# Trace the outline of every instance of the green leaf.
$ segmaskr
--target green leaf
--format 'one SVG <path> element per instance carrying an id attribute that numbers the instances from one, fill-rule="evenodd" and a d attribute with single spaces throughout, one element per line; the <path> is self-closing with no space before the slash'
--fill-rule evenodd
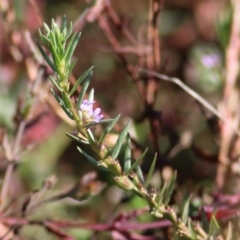
<path id="1" fill-rule="evenodd" d="M 188 219 L 188 228 L 190 232 L 191 235 L 191 239 L 196 240 L 194 239 L 198 239 L 197 236 L 197 234 L 194 228 L 192 220 L 189 218 Z"/>
<path id="2" fill-rule="evenodd" d="M 67 33 L 66 40 L 71 36 L 73 27 L 72 26 L 72 22 L 70 22 L 69 27 Z"/>
<path id="3" fill-rule="evenodd" d="M 148 150 L 148 148 L 146 148 L 144 152 L 139 156 L 133 164 L 129 170 L 128 168 L 128 172 L 127 170 L 126 175 L 130 174 L 140 163 L 146 154 Z"/>
<path id="4" fill-rule="evenodd" d="M 58 26 L 54 19 L 52 17 L 51 22 L 51 26 L 52 30 L 55 30 Z"/>
<path id="5" fill-rule="evenodd" d="M 72 61 L 70 65 L 65 68 L 67 68 L 65 72 L 66 72 L 65 77 L 66 75 L 66 79 L 68 79 L 70 74 L 71 74 L 72 71 L 77 61 L 77 59 L 76 59 Z"/>
<path id="6" fill-rule="evenodd" d="M 82 155 L 86 157 L 88 161 L 96 166 L 97 166 L 97 161 L 85 152 L 79 147 L 77 147 L 78 150 Z"/>
<path id="7" fill-rule="evenodd" d="M 89 142 L 84 141 L 78 137 L 72 134 L 66 132 L 65 134 L 70 138 L 75 141 L 82 143 L 89 144 Z"/>
<path id="8" fill-rule="evenodd" d="M 136 173 L 138 177 L 142 184 L 144 183 L 144 179 L 142 171 L 140 166 L 138 164 L 136 168 Z"/>
<path id="9" fill-rule="evenodd" d="M 131 121 L 129 121 L 124 128 L 121 133 L 120 133 L 116 143 L 111 152 L 111 157 L 115 160 L 117 157 L 119 153 L 122 146 L 123 142 L 125 138 L 128 133 L 130 125 L 131 125 Z"/>
<path id="10" fill-rule="evenodd" d="M 219 229 L 220 229 L 220 227 L 216 219 L 214 213 L 211 217 L 210 225 L 209 230 L 209 236 L 213 237 L 217 234 Z"/>
<path id="11" fill-rule="evenodd" d="M 49 34 L 49 36 L 50 42 L 54 45 L 52 46 L 57 46 L 57 42 L 56 39 L 55 34 L 52 30 Z"/>
<path id="12" fill-rule="evenodd" d="M 65 56 L 64 57 L 65 60 L 67 64 L 70 63 L 72 56 L 79 41 L 81 34 L 82 33 L 75 33 L 70 40 L 67 47 Z"/>
<path id="13" fill-rule="evenodd" d="M 99 139 L 98 144 L 101 144 L 104 139 L 106 136 L 112 129 L 120 117 L 120 113 L 119 115 L 117 115 L 115 119 L 114 118 L 111 124 L 109 124 L 109 126 L 105 128 Z"/>
<path id="14" fill-rule="evenodd" d="M 67 47 L 65 51 L 65 56 L 64 57 L 66 62 L 68 61 L 66 59 L 69 53 L 68 53 L 70 50 L 75 38 L 77 34 L 77 32 L 76 32 L 72 35 L 71 36 L 71 37 L 67 43 Z"/>
<path id="15" fill-rule="evenodd" d="M 93 134 L 92 133 L 91 129 L 89 128 L 88 130 L 87 128 L 88 140 L 90 140 L 90 143 L 95 143 L 95 139 Z"/>
<path id="16" fill-rule="evenodd" d="M 160 192 L 159 190 L 158 201 L 158 206 L 160 206 L 161 205 L 166 194 L 167 188 L 167 183 L 165 182 L 161 190 Z"/>
<path id="17" fill-rule="evenodd" d="M 86 77 L 89 77 L 89 74 L 91 74 L 94 67 L 93 65 L 92 67 L 91 67 L 84 72 L 78 79 L 74 85 L 70 92 L 70 96 L 74 93 L 77 88 Z M 90 82 L 90 79 L 89 80 Z"/>
<path id="18" fill-rule="evenodd" d="M 69 109 L 71 109 L 73 106 L 71 101 L 68 95 L 64 90 L 62 93 L 62 99 L 64 102 L 65 106 Z"/>
<path id="19" fill-rule="evenodd" d="M 98 165 L 96 160 L 90 156 L 79 147 L 77 147 L 78 151 L 92 164 L 94 165 L 98 168 L 104 171 L 109 171 L 108 169 L 102 166 L 100 166 Z"/>
<path id="20" fill-rule="evenodd" d="M 64 102 L 63 101 L 56 93 L 52 87 L 50 87 L 50 89 L 52 93 L 56 99 L 60 106 L 64 106 Z"/>
<path id="21" fill-rule="evenodd" d="M 124 172 L 126 172 L 129 168 L 130 170 L 131 164 L 131 139 L 129 133 L 127 134 L 127 138 L 124 149 Z"/>
<path id="22" fill-rule="evenodd" d="M 164 205 L 168 205 L 169 202 L 174 188 L 177 174 L 176 175 L 176 171 L 175 171 L 170 180 L 168 186 L 164 200 Z"/>
<path id="23" fill-rule="evenodd" d="M 88 100 L 89 102 L 93 102 L 94 100 L 94 89 L 91 89 L 90 94 L 89 92 Z"/>
<path id="24" fill-rule="evenodd" d="M 184 207 L 182 213 L 182 218 L 181 218 L 184 224 L 186 224 L 188 220 L 189 210 L 189 205 L 191 197 L 191 195 L 186 201 L 184 205 Z"/>
<path id="25" fill-rule="evenodd" d="M 57 45 L 56 44 L 57 48 L 57 52 L 60 52 L 58 50 L 59 46 L 61 49 L 62 45 L 62 36 L 61 32 L 59 28 L 57 28 L 55 32 L 56 41 Z"/>
<path id="26" fill-rule="evenodd" d="M 84 96 L 87 90 L 90 83 L 90 82 L 93 72 L 91 71 L 87 76 L 84 82 L 83 81 L 83 85 L 81 91 L 80 91 L 76 106 L 77 110 L 78 109 L 80 108 L 80 104 L 82 103 Z"/>
<path id="27" fill-rule="evenodd" d="M 42 55 L 50 67 L 51 67 L 54 72 L 57 72 L 57 70 L 54 64 L 50 59 L 41 46 L 38 42 L 37 40 L 36 42 L 38 47 Z"/>
<path id="28" fill-rule="evenodd" d="M 107 123 L 114 121 L 114 119 L 104 119 L 98 122 L 93 122 L 83 125 L 84 128 L 90 128 L 97 125 Z"/>
<path id="29" fill-rule="evenodd" d="M 228 224 L 228 226 L 226 240 L 232 240 L 233 238 L 232 225 L 230 221 Z"/>
<path id="30" fill-rule="evenodd" d="M 55 47 L 52 43 L 51 41 L 50 44 L 50 52 L 51 52 L 54 63 L 54 64 L 56 67 L 58 71 L 60 67 L 60 59 L 57 52 L 56 51 Z"/>
<path id="31" fill-rule="evenodd" d="M 56 94 L 52 87 L 50 88 L 52 93 L 59 104 L 64 111 L 67 115 L 69 118 L 73 120 L 74 118 L 73 119 L 73 114 L 69 111 L 70 110 L 66 108 L 65 104 L 61 98 Z"/>
<path id="32" fill-rule="evenodd" d="M 64 15 L 62 21 L 61 28 L 61 32 L 63 32 L 67 27 L 67 20 L 66 15 Z"/>
<path id="33" fill-rule="evenodd" d="M 53 85 L 61 92 L 64 91 L 62 89 L 56 81 L 51 75 L 50 78 L 50 79 Z"/>
<path id="34" fill-rule="evenodd" d="M 50 41 L 49 40 L 47 37 L 42 34 L 40 28 L 39 30 L 39 36 L 43 44 L 48 48 L 49 46 Z"/>
<path id="35" fill-rule="evenodd" d="M 51 31 L 49 27 L 46 23 L 43 23 L 43 28 L 44 26 L 45 31 L 47 34 Z"/>
<path id="36" fill-rule="evenodd" d="M 145 182 L 144 185 L 145 188 L 147 188 L 149 184 L 153 174 L 157 158 L 157 153 L 156 153 L 153 160 L 149 171 Z"/>

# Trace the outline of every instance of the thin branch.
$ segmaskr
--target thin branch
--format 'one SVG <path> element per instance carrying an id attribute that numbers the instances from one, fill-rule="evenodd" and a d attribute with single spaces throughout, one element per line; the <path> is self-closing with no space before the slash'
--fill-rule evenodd
<path id="1" fill-rule="evenodd" d="M 211 112 L 216 116 L 222 121 L 227 124 L 229 124 L 229 123 L 225 117 L 213 106 L 207 101 L 197 93 L 185 84 L 179 79 L 174 77 L 170 77 L 166 75 L 158 73 L 154 71 L 150 71 L 145 69 L 139 68 L 138 71 L 141 72 L 145 73 L 150 74 L 162 80 L 175 83 L 177 85 L 181 88 L 196 100 Z M 231 126 L 231 127 L 235 134 L 239 136 L 238 130 Z"/>
<path id="2" fill-rule="evenodd" d="M 237 83 L 239 76 L 239 72 L 240 42 L 239 31 L 240 17 L 239 13 L 240 9 L 240 4 L 239 0 L 231 0 L 231 8 L 233 9 L 233 13 L 231 25 L 231 30 L 229 38 L 229 42 L 225 54 L 225 84 L 223 94 L 223 99 L 222 104 L 223 110 L 227 119 L 229 123 L 236 128 L 240 127 L 239 126 L 239 87 Z M 216 179 L 216 183 L 219 189 L 223 187 L 223 186 L 228 174 L 231 173 L 231 157 L 237 153 L 232 149 L 238 149 L 238 144 L 236 137 L 232 132 L 230 125 L 221 125 L 221 138 L 219 158 L 221 164 L 219 164 L 217 171 Z"/>
<path id="3" fill-rule="evenodd" d="M 5 201 L 9 187 L 9 186 L 11 179 L 12 174 L 14 169 L 14 167 L 18 159 L 17 160 L 17 155 L 19 150 L 20 144 L 20 142 L 22 138 L 26 122 L 23 119 L 20 124 L 18 130 L 15 140 L 13 144 L 12 151 L 11 159 L 7 159 L 8 163 L 6 172 L 5 173 L 1 190 L 1 198 L 0 198 L 2 203 L 0 206 L 0 210 L 2 211 L 4 207 L 4 206 L 3 202 Z"/>
<path id="4" fill-rule="evenodd" d="M 130 43 L 134 46 L 139 46 L 139 44 L 138 42 L 131 33 L 128 29 L 123 26 L 122 22 L 114 9 L 113 9 L 109 0 L 105 0 L 105 9 L 107 12 L 110 18 L 117 28 L 122 34 L 129 42 Z"/>

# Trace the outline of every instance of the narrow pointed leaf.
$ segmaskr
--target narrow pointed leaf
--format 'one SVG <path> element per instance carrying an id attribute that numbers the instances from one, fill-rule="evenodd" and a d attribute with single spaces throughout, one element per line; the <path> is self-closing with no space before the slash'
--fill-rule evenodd
<path id="1" fill-rule="evenodd" d="M 86 157 L 86 158 L 88 161 L 96 166 L 97 166 L 97 161 L 85 152 L 79 147 L 77 147 L 78 151 L 85 157 Z"/>
<path id="2" fill-rule="evenodd" d="M 89 102 L 93 102 L 94 100 L 94 89 L 91 89 L 90 94 L 89 92 L 88 100 Z"/>
<path id="3" fill-rule="evenodd" d="M 145 182 L 144 185 L 145 188 L 147 188 L 149 184 L 153 174 L 156 162 L 157 157 L 157 153 L 156 153 L 153 160 L 149 171 Z"/>
<path id="4" fill-rule="evenodd" d="M 102 124 L 108 123 L 114 121 L 114 119 L 104 119 L 98 122 L 92 122 L 84 125 L 83 127 L 85 128 L 89 128 L 97 125 Z"/>
<path id="5" fill-rule="evenodd" d="M 175 171 L 170 180 L 169 183 L 167 190 L 166 195 L 164 199 L 164 205 L 168 205 L 173 191 L 175 185 L 176 177 L 177 176 L 176 171 Z"/>
<path id="6" fill-rule="evenodd" d="M 51 31 L 49 27 L 46 23 L 43 23 L 43 27 L 44 27 L 46 33 L 49 33 Z"/>
<path id="7" fill-rule="evenodd" d="M 160 206 L 163 202 L 164 198 L 166 194 L 167 187 L 167 183 L 165 182 L 161 190 L 160 192 L 159 190 L 158 201 L 158 206 Z"/>
<path id="8" fill-rule="evenodd" d="M 62 38 L 61 34 L 60 29 L 57 29 L 55 33 L 56 41 L 57 45 L 56 45 L 58 49 L 61 45 L 62 48 Z M 58 53 L 58 50 L 57 51 Z M 63 58 L 63 55 L 62 56 Z"/>
<path id="9" fill-rule="evenodd" d="M 67 109 L 64 105 L 62 108 L 67 115 L 70 119 L 74 120 L 73 114 L 68 110 L 70 109 Z"/>
<path id="10" fill-rule="evenodd" d="M 65 56 L 64 56 L 66 63 L 69 63 L 71 59 L 77 45 L 79 41 L 81 34 L 82 33 L 77 33 L 76 35 L 76 32 L 70 40 L 70 42 L 69 42 L 67 47 Z"/>
<path id="11" fill-rule="evenodd" d="M 120 134 L 118 138 L 116 143 L 111 152 L 111 157 L 114 159 L 116 159 L 119 153 L 122 146 L 124 140 L 129 130 L 130 124 L 131 126 L 131 121 L 129 121 L 124 128 Z"/>
<path id="12" fill-rule="evenodd" d="M 50 89 L 53 95 L 59 104 L 60 106 L 64 106 L 64 102 L 63 101 L 56 93 L 52 87 L 50 87 Z"/>
<path id="13" fill-rule="evenodd" d="M 64 55 L 64 50 L 65 52 L 64 48 L 64 44 L 60 44 L 58 50 L 58 54 L 59 52 L 60 59 L 62 59 Z M 64 74 L 66 71 L 66 67 L 64 70 Z M 66 76 L 66 78 L 67 78 L 67 77 Z"/>
<path id="14" fill-rule="evenodd" d="M 87 160 L 98 168 L 104 171 L 109 171 L 109 170 L 102 166 L 100 166 L 98 165 L 96 160 L 90 156 L 79 147 L 77 147 L 78 150 Z"/>
<path id="15" fill-rule="evenodd" d="M 130 170 L 131 164 L 131 141 L 130 136 L 131 135 L 127 134 L 127 139 L 125 144 L 124 155 L 124 172 L 126 172 L 129 168 Z"/>
<path id="16" fill-rule="evenodd" d="M 232 226 L 231 222 L 229 222 L 227 232 L 226 240 L 232 240 L 233 239 L 233 235 Z"/>
<path id="17" fill-rule="evenodd" d="M 184 224 L 186 224 L 188 220 L 189 212 L 189 205 L 191 197 L 191 195 L 186 201 L 184 205 L 184 207 L 182 213 L 182 218 L 181 218 Z"/>
<path id="18" fill-rule="evenodd" d="M 52 30 L 53 30 L 58 27 L 58 26 L 54 19 L 52 17 L 51 22 L 51 26 Z"/>
<path id="19" fill-rule="evenodd" d="M 51 75 L 50 78 L 50 79 L 53 85 L 61 92 L 63 91 L 56 81 Z"/>
<path id="20" fill-rule="evenodd" d="M 77 59 L 74 59 L 69 66 L 70 67 L 66 67 L 68 68 L 66 72 L 67 72 L 66 77 L 67 78 L 69 78 L 69 76 L 71 73 L 77 61 Z"/>
<path id="21" fill-rule="evenodd" d="M 73 105 L 69 97 L 65 91 L 63 91 L 62 94 L 62 100 L 64 101 L 64 105 L 69 109 L 70 109 L 74 106 Z"/>
<path id="22" fill-rule="evenodd" d="M 146 154 L 148 150 L 148 148 L 146 148 L 144 152 L 139 156 L 133 164 L 129 170 L 128 168 L 128 172 L 127 170 L 126 174 L 127 175 L 133 171 L 140 163 Z"/>
<path id="23" fill-rule="evenodd" d="M 72 45 L 77 34 L 77 32 L 76 32 L 72 35 L 71 36 L 71 37 L 68 42 L 67 45 L 67 47 L 65 51 L 65 58 L 64 56 L 65 60 L 66 60 L 68 53 L 69 52 Z"/>
<path id="24" fill-rule="evenodd" d="M 74 118 L 73 119 L 73 114 L 70 112 L 68 108 L 67 109 L 63 101 L 55 92 L 51 87 L 51 92 L 52 92 L 55 98 L 61 107 L 62 108 L 69 118 L 73 120 Z"/>
<path id="25" fill-rule="evenodd" d="M 45 45 L 48 49 L 50 41 L 49 40 L 46 36 L 42 34 L 41 30 L 39 28 L 39 36 L 44 45 Z"/>
<path id="26" fill-rule="evenodd" d="M 56 38 L 54 33 L 52 32 L 50 32 L 49 37 L 51 41 L 50 42 L 54 45 L 52 46 L 57 46 Z"/>
<path id="27" fill-rule="evenodd" d="M 52 57 L 54 61 L 54 65 L 58 67 L 60 66 L 60 60 L 57 52 L 56 51 L 55 47 L 53 45 L 51 41 L 50 43 L 50 49 L 52 56 Z"/>
<path id="28" fill-rule="evenodd" d="M 100 145 L 106 136 L 112 129 L 120 117 L 120 113 L 119 115 L 117 115 L 115 119 L 114 118 L 111 124 L 108 124 L 110 125 L 106 127 L 100 137 L 98 142 Z"/>
<path id="29" fill-rule="evenodd" d="M 142 184 L 144 183 L 144 179 L 142 171 L 140 166 L 138 164 L 136 168 L 136 173 L 138 177 Z"/>
<path id="30" fill-rule="evenodd" d="M 70 96 L 74 93 L 77 88 L 84 79 L 89 76 L 89 75 L 92 71 L 94 67 L 93 65 L 92 67 L 91 67 L 84 72 L 78 79 L 74 85 L 70 92 Z"/>
<path id="31" fill-rule="evenodd" d="M 54 72 L 57 72 L 57 70 L 55 66 L 51 60 L 45 52 L 44 50 L 38 42 L 37 40 L 36 42 L 38 47 L 42 55 L 48 64 L 52 69 Z"/>
<path id="32" fill-rule="evenodd" d="M 95 143 L 95 139 L 90 128 L 88 130 L 87 128 L 87 133 L 89 137 L 88 140 L 89 138 L 90 142 Z"/>
<path id="33" fill-rule="evenodd" d="M 61 32 L 65 31 L 63 30 L 67 28 L 67 20 L 66 15 L 64 15 L 62 21 L 61 28 Z"/>
<path id="34" fill-rule="evenodd" d="M 67 36 L 66 39 L 67 39 L 71 36 L 72 32 L 72 27 L 73 29 L 72 24 L 72 22 L 70 22 L 69 27 L 67 32 Z"/>
<path id="35" fill-rule="evenodd" d="M 88 144 L 90 143 L 86 141 L 85 141 L 78 137 L 74 135 L 69 133 L 65 133 L 68 137 L 77 142 Z"/>
<path id="36" fill-rule="evenodd" d="M 192 220 L 189 218 L 188 219 L 188 228 L 191 235 L 191 239 L 198 239 L 197 236 L 197 234 L 194 228 Z"/>
<path id="37" fill-rule="evenodd" d="M 71 74 L 74 67 L 77 61 L 77 59 L 75 59 L 67 66 L 66 66 L 64 74 L 65 75 L 65 79 L 69 79 L 70 74 Z"/>
<path id="38" fill-rule="evenodd" d="M 81 91 L 80 91 L 76 106 L 77 110 L 78 109 L 80 108 L 80 104 L 82 103 L 84 96 L 87 90 L 90 83 L 90 82 L 93 72 L 91 71 L 87 76 L 83 83 Z"/>
<path id="39" fill-rule="evenodd" d="M 103 119 L 99 121 L 99 124 L 103 124 L 112 122 L 116 119 Z"/>
<path id="40" fill-rule="evenodd" d="M 213 237 L 218 233 L 219 228 L 220 228 L 218 223 L 216 219 L 214 213 L 211 217 L 209 233 L 210 236 Z"/>

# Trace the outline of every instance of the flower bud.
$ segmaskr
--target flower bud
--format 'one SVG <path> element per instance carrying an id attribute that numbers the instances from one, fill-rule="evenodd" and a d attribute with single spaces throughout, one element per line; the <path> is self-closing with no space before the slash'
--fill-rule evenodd
<path id="1" fill-rule="evenodd" d="M 156 210 L 157 209 L 152 209 L 150 213 L 156 217 L 159 218 L 163 218 L 163 214 Z"/>
<path id="2" fill-rule="evenodd" d="M 129 174 L 129 176 L 132 180 L 136 186 L 139 190 L 143 188 L 143 185 L 136 173 L 132 172 Z"/>
<path id="3" fill-rule="evenodd" d="M 128 177 L 129 176 L 123 175 L 121 176 L 115 176 L 114 179 L 117 185 L 121 188 L 125 190 L 131 190 L 135 188 L 134 184 L 132 182 Z"/>
<path id="4" fill-rule="evenodd" d="M 150 198 L 153 199 L 151 200 L 155 202 L 157 197 L 157 190 L 154 188 L 153 188 L 150 190 L 150 194 L 149 192 Z"/>
<path id="5" fill-rule="evenodd" d="M 115 175 L 120 176 L 122 173 L 122 168 L 118 160 L 111 160 L 110 163 L 107 163 L 108 169 L 112 171 Z"/>

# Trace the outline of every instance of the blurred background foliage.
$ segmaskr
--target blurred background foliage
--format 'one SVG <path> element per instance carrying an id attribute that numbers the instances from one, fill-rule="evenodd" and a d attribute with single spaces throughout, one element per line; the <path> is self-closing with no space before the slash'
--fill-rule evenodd
<path id="1" fill-rule="evenodd" d="M 223 96 L 224 81 L 225 51 L 229 40 L 232 12 L 228 0 L 169 0 L 164 2 L 164 7 L 158 20 L 162 73 L 178 77 L 212 104 L 217 107 Z M 195 202 L 199 200 L 201 204 L 212 204 L 212 199 L 209 193 L 213 192 L 218 159 L 219 147 L 218 119 L 204 109 L 192 98 L 176 85 L 166 82 L 161 82 L 154 108 L 156 111 L 160 111 L 165 128 L 159 132 L 158 142 L 162 157 L 164 163 L 158 163 L 154 185 L 158 185 L 161 171 L 164 179 L 168 179 L 173 169 L 178 169 L 178 185 L 172 201 L 181 202 L 184 198 L 183 193 L 196 193 Z M 11 180 L 11 197 L 21 202 L 25 193 L 39 188 L 46 177 L 55 174 L 60 179 L 51 194 L 67 188 L 88 172 L 96 169 L 83 158 L 76 149 L 76 143 L 72 143 L 63 132 L 72 132 L 73 128 L 65 123 L 57 117 L 52 109 L 44 103 L 40 102 L 34 105 L 33 114 L 40 117 L 36 123 L 29 126 L 25 132 L 22 144 L 35 143 L 35 147 L 23 156 Z M 110 45 L 103 33 L 95 23 L 87 23 L 82 30 L 82 35 L 74 57 L 78 59 L 73 75 L 77 77 L 94 64 L 94 72 L 91 86 L 95 89 L 96 97 L 100 106 L 108 115 L 114 117 L 120 112 L 122 124 L 130 118 L 134 119 L 131 130 L 131 134 L 143 149 L 149 146 L 149 151 L 142 168 L 147 172 L 149 165 L 148 158 L 152 160 L 154 153 L 154 148 L 149 138 L 149 124 L 147 120 L 141 120 L 143 105 L 136 87 Z M 119 213 L 145 207 L 143 200 L 131 194 L 125 194 L 113 184 L 111 178 L 103 172 L 98 172 L 98 179 L 107 183 L 107 187 L 98 195 L 83 203 L 71 202 L 65 200 L 41 206 L 30 218 L 35 219 L 56 218 L 73 219 L 86 222 L 105 222 Z M 25 99 L 28 76 L 23 66 L 28 56 L 18 58 L 11 48 L 5 34 L 0 34 L 0 123 L 3 128 L 13 134 L 16 119 L 14 118 L 19 96 Z M 139 42 L 144 44 L 148 19 L 149 1 L 143 0 L 111 0 L 113 7 L 120 17 L 122 22 Z M 42 0 L 36 2 L 40 14 L 46 23 L 50 24 L 52 18 L 57 19 L 65 15 L 69 21 L 76 21 L 84 10 L 93 5 L 95 1 L 71 0 Z M 25 29 L 29 30 L 33 39 L 38 38 L 38 30 L 42 26 L 30 1 L 24 0 L 12 0 L 13 12 L 15 16 L 14 28 L 16 32 L 15 37 L 18 42 L 18 31 Z M 21 233 L 26 239 L 54 239 L 41 228 L 29 226 L 22 228 Z M 69 231 L 78 239 L 89 239 L 93 232 L 85 230 L 76 229 Z M 96 233 L 96 239 L 111 239 L 107 233 Z M 130 54 L 126 57 L 133 64 L 138 63 L 135 54 Z M 139 221 L 153 221 L 152 217 L 147 214 L 139 217 Z M 110 146 L 116 139 L 116 135 L 112 134 L 108 139 Z M 116 33 L 120 42 L 124 45 L 126 41 L 121 34 Z M 6 33 L 4 23 L 0 23 L 0 33 Z M 2 160 L 0 165 L 2 174 L 6 165 Z M 156 235 L 161 239 L 162 233 L 158 228 Z M 22 47 L 23 53 L 28 47 L 25 43 Z M 237 183 L 232 187 L 238 187 Z"/>

